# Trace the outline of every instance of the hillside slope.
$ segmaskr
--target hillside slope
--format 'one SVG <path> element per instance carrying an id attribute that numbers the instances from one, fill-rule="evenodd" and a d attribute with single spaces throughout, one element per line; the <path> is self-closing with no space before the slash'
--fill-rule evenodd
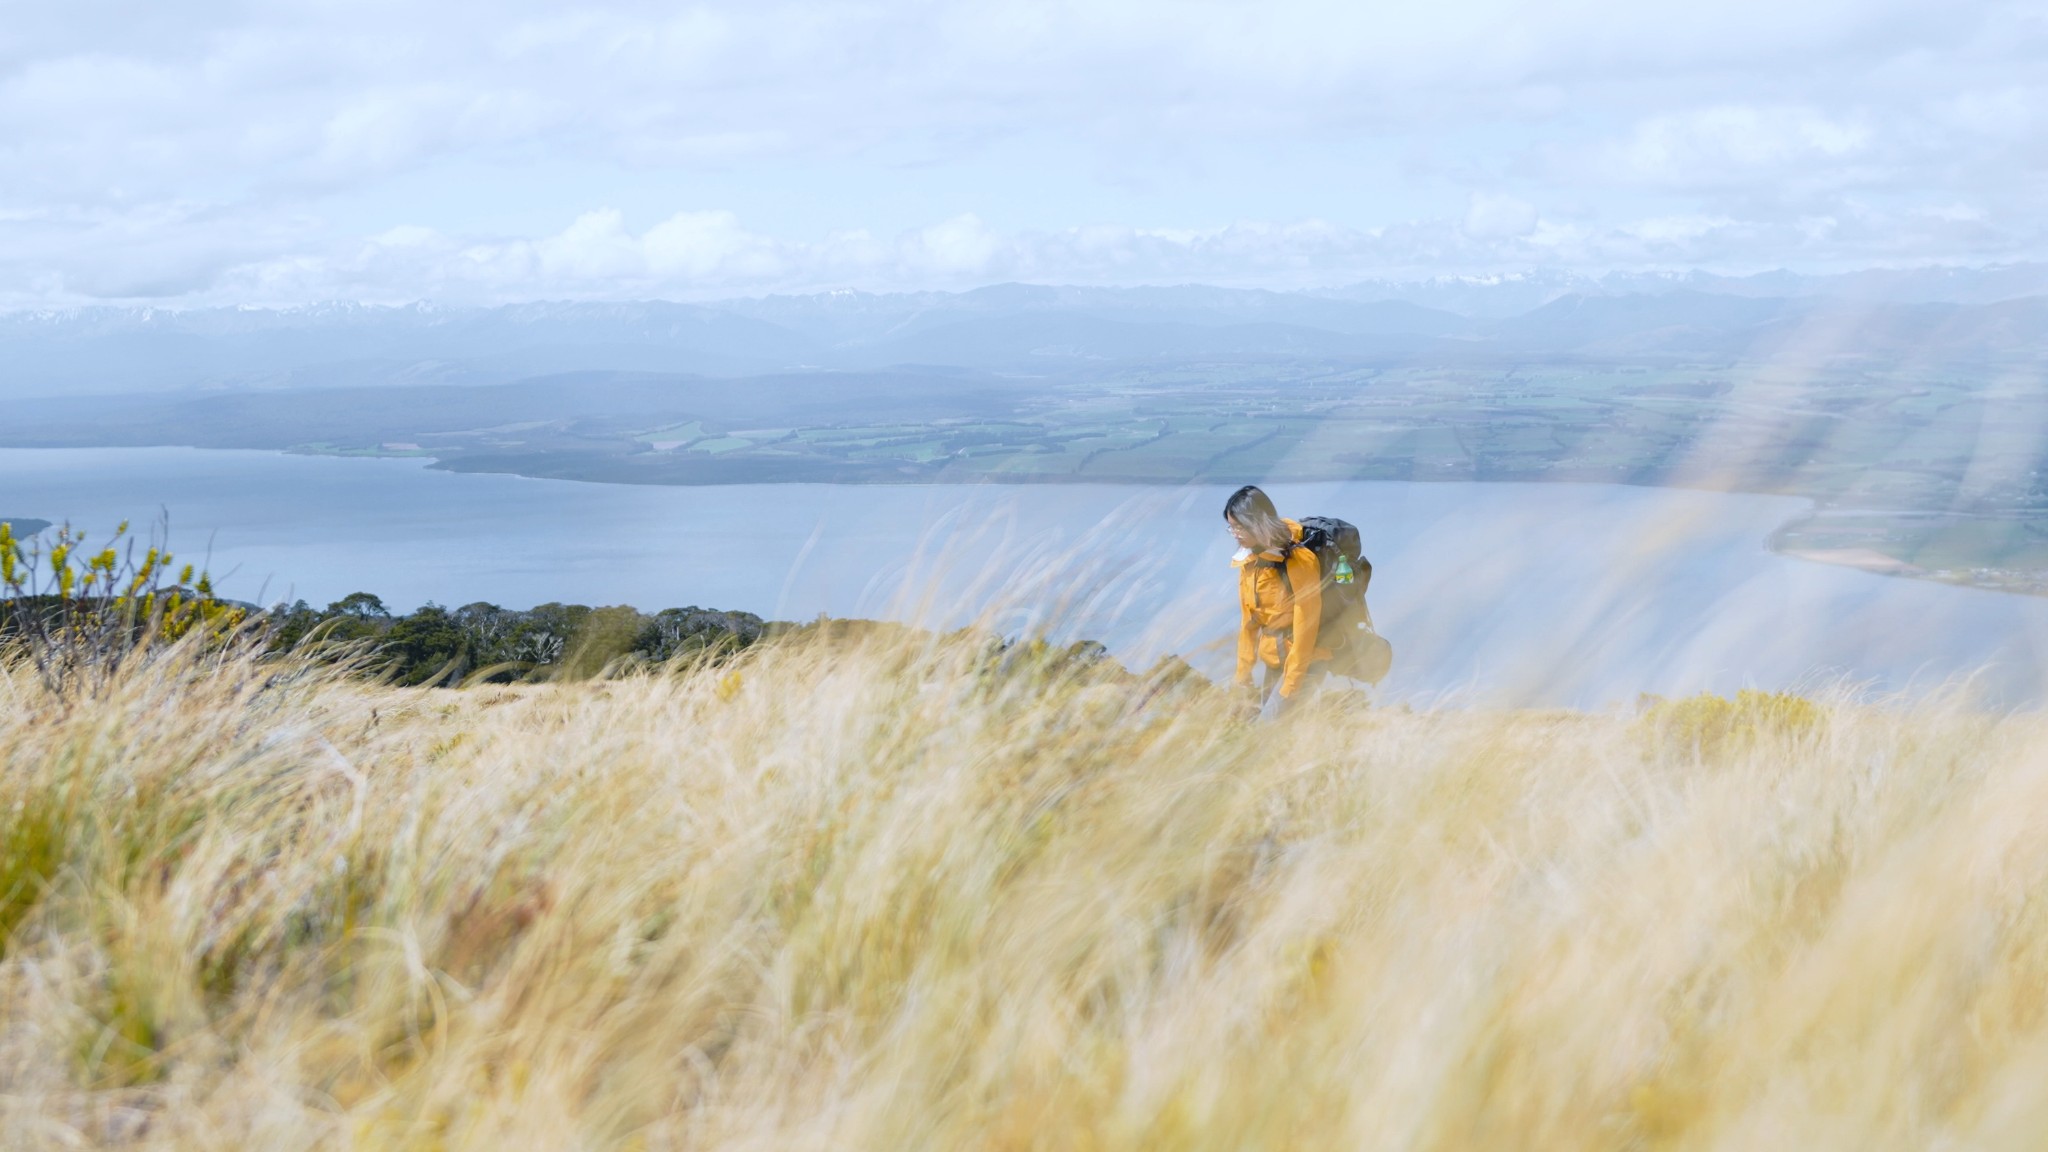
<path id="1" fill-rule="evenodd" d="M 589 1149 L 2029 1147 L 2048 1134 L 2048 906 L 2037 898 L 2048 875 L 2048 728 L 2039 720 L 1817 706 L 1775 697 L 1623 715 L 1386 712 L 1327 698 L 1280 728 L 1257 730 L 1201 682 L 1128 676 L 1032 653 L 887 636 L 766 644 L 735 664 L 600 683 L 405 691 L 238 663 L 173 662 L 82 708 L 49 699 L 20 668 L 0 673 L 0 1121 L 13 1147 Z"/>

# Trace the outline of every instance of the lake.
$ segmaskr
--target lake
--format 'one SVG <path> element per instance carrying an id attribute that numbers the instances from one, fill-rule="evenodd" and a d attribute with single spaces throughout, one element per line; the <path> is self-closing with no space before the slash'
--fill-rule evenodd
<path id="1" fill-rule="evenodd" d="M 822 613 L 956 624 L 982 613 L 1001 627 L 1101 638 L 1133 666 L 1176 651 L 1211 673 L 1226 672 L 1237 605 L 1218 487 L 761 485 L 706 487 L 623 486 L 430 471 L 424 461 L 164 449 L 0 450 L 0 515 L 67 520 L 102 537 L 121 518 L 145 525 L 166 507 L 181 560 L 207 559 L 226 596 L 263 601 L 302 598 L 320 605 L 357 589 L 378 593 L 395 611 L 484 600 L 519 608 L 551 600 L 657 608 L 695 604 L 797 620 Z M 1369 603 L 1399 655 L 1381 697 L 1418 703 L 1617 704 L 1644 692 L 1675 694 L 1749 686 L 1806 689 L 1847 680 L 1875 692 L 1923 692 L 1967 676 L 1982 701 L 2029 706 L 2042 695 L 2048 600 L 1887 577 L 1779 557 L 1764 550 L 1766 535 L 1807 506 L 1799 499 L 1615 486 L 1368 482 L 1269 486 L 1284 515 L 1333 514 L 1358 523 L 1375 570 Z"/>

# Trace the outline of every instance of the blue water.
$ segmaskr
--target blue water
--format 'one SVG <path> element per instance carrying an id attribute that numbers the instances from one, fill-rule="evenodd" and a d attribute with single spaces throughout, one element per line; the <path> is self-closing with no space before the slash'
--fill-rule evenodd
<path id="1" fill-rule="evenodd" d="M 865 614 L 952 624 L 985 612 L 1001 626 L 1103 638 L 1132 665 L 1177 651 L 1212 673 L 1226 669 L 1236 601 L 1219 487 L 751 485 L 695 488 L 611 485 L 429 471 L 422 462 L 177 449 L 0 450 L 0 514 L 69 521 L 97 532 L 169 509 L 174 547 L 187 559 L 206 559 L 231 597 L 324 603 L 356 590 L 374 591 L 396 610 L 483 600 L 520 608 L 544 601 L 736 608 L 787 619 Z M 1394 701 L 1602 705 L 1632 701 L 1637 694 L 1854 682 L 1873 692 L 1920 692 L 1972 675 L 1980 700 L 2029 705 L 2042 696 L 2048 601 L 1880 576 L 1771 555 L 1763 539 L 1805 505 L 1802 500 L 1604 485 L 1369 483 L 1269 485 L 1284 514 L 1337 514 L 1360 525 L 1375 570 L 1370 604 L 1399 656 L 1381 696 Z"/>

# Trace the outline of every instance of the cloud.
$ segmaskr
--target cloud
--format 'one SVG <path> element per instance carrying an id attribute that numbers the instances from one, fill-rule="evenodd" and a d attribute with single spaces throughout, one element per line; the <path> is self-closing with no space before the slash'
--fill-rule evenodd
<path id="1" fill-rule="evenodd" d="M 2027 0 L 1732 0 L 1714 7 L 1663 0 L 1453 0 L 1435 5 L 1296 0 L 928 0 L 913 4 L 772 0 L 399 3 L 83 0 L 13 13 L 0 37 L 0 299 L 340 290 L 386 293 L 604 291 L 628 283 L 675 291 L 848 280 L 937 285 L 980 275 L 1122 279 L 1149 275 L 1287 281 L 1528 261 L 1815 262 L 2039 257 L 2048 182 L 2048 12 Z"/>
<path id="2" fill-rule="evenodd" d="M 1602 169 L 1620 181 L 1685 190 L 1720 190 L 1751 187 L 1766 179 L 1782 179 L 1790 173 L 1829 182 L 1856 181 L 1856 163 L 1871 153 L 1876 133 L 1870 124 L 1859 119 L 1834 118 L 1813 108 L 1720 105 L 1649 117 L 1637 123 L 1626 139 L 1610 147 Z"/>
<path id="3" fill-rule="evenodd" d="M 1481 239 L 1528 236 L 1536 230 L 1539 219 L 1537 210 L 1533 205 L 1511 196 L 1494 193 L 1475 192 L 1472 196 L 1465 217 L 1463 228 L 1467 235 Z"/>

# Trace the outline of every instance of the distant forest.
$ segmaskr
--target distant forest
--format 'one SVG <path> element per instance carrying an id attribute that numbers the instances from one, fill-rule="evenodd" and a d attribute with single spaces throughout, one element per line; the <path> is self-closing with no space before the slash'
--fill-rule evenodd
<path id="1" fill-rule="evenodd" d="M 767 634 L 771 626 L 751 613 L 686 607 L 664 609 L 649 616 L 627 606 L 597 607 L 552 602 L 521 611 L 478 602 L 451 609 L 429 603 L 408 615 L 393 615 L 376 595 L 359 591 L 317 610 L 302 600 L 269 614 L 268 646 L 278 652 L 325 641 L 332 651 L 360 653 L 368 669 L 404 685 L 455 684 L 470 680 L 511 680 L 589 677 L 626 663 L 655 664 L 699 654 L 713 658 L 746 649 Z"/>
<path id="2" fill-rule="evenodd" d="M 430 603 L 407 615 L 394 615 L 374 593 L 356 592 L 319 609 L 301 601 L 271 609 L 259 618 L 265 646 L 274 653 L 300 651 L 357 662 L 364 672 L 407 686 L 453 687 L 471 683 L 577 680 L 695 660 L 724 661 L 769 638 L 848 641 L 880 633 L 898 635 L 920 632 L 911 626 L 876 620 L 820 618 L 799 623 L 767 621 L 749 612 L 683 607 L 644 614 L 631 607 L 548 603 L 520 611 L 479 601 L 452 609 Z M 1041 640 L 989 639 L 991 668 L 1126 678 L 1132 676 L 1098 641 L 1079 640 L 1060 647 Z M 1203 679 L 1183 659 L 1164 655 L 1144 676 L 1165 686 Z M 4 634 L 4 602 L 0 600 L 0 634 Z"/>

